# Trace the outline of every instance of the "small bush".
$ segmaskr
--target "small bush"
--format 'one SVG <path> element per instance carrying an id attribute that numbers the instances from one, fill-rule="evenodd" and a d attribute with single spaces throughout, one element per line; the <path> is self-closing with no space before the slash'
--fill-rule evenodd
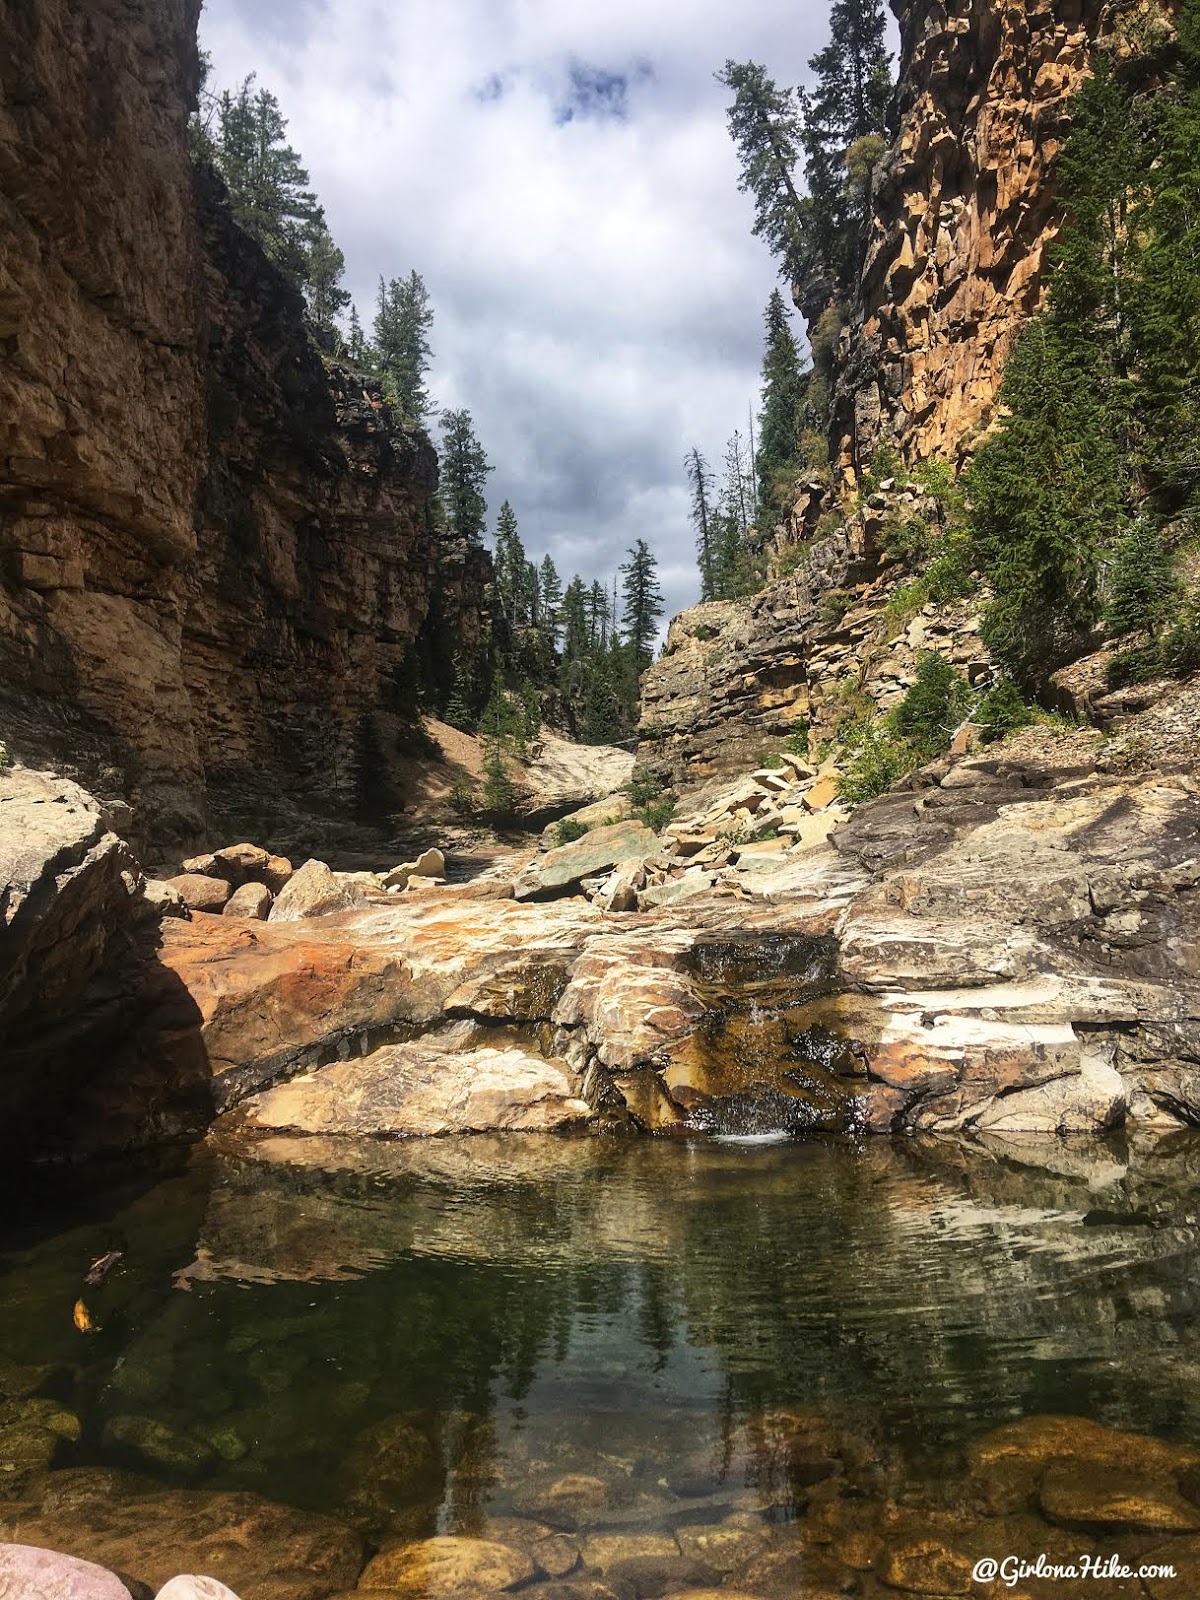
<path id="1" fill-rule="evenodd" d="M 1016 686 L 1008 679 L 1000 679 L 981 699 L 975 714 L 975 720 L 981 726 L 984 743 L 993 743 L 1009 736 L 1035 721 L 1031 708 L 1027 705 Z"/>
<path id="2" fill-rule="evenodd" d="M 968 597 L 977 587 L 974 575 L 969 536 L 963 531 L 949 533 L 935 548 L 936 553 L 927 570 L 924 579 L 930 601 L 943 605 L 953 599 Z"/>
<path id="3" fill-rule="evenodd" d="M 882 619 L 889 638 L 894 638 L 923 608 L 929 598 L 926 579 L 918 578 L 897 587 L 890 596 L 883 610 Z"/>
<path id="4" fill-rule="evenodd" d="M 465 772 L 459 771 L 453 780 L 448 793 L 448 804 L 452 812 L 461 817 L 472 817 L 478 810 L 478 796 L 474 784 Z"/>
<path id="5" fill-rule="evenodd" d="M 914 565 L 927 557 L 930 551 L 932 536 L 930 528 L 921 518 L 892 516 L 885 520 L 882 530 L 882 547 L 885 553 L 894 560 L 904 561 Z"/>
<path id="6" fill-rule="evenodd" d="M 1178 676 L 1183 676 L 1200 670 L 1200 599 L 1192 597 L 1190 613 L 1167 634 L 1163 641 L 1162 650 L 1164 662 L 1169 671 Z"/>
<path id="7" fill-rule="evenodd" d="M 802 544 L 787 546 L 774 562 L 775 577 L 788 577 L 805 567 L 809 559 L 809 546 Z"/>
<path id="8" fill-rule="evenodd" d="M 661 797 L 664 789 L 663 779 L 647 768 L 635 772 L 627 787 L 632 807 L 637 810 L 648 806 Z"/>
<path id="9" fill-rule="evenodd" d="M 824 596 L 821 603 L 820 614 L 822 622 L 829 627 L 839 626 L 853 605 L 855 596 L 847 590 L 834 590 Z"/>
<path id="10" fill-rule="evenodd" d="M 859 804 L 883 794 L 919 764 L 917 755 L 909 744 L 895 736 L 889 726 L 889 719 L 879 719 L 859 727 L 853 744 L 848 748 L 845 774 L 841 785 L 841 798 L 852 804 Z"/>
<path id="11" fill-rule="evenodd" d="M 811 728 L 810 723 L 806 720 L 800 720 L 793 726 L 793 730 L 785 739 L 782 746 L 782 750 L 808 759 Z"/>
<path id="12" fill-rule="evenodd" d="M 574 842 L 586 836 L 590 830 L 589 825 L 572 818 L 566 818 L 556 826 L 554 833 L 555 845 L 560 847 Z"/>
<path id="13" fill-rule="evenodd" d="M 1119 652 L 1107 663 L 1105 676 L 1108 688 L 1115 691 L 1137 684 L 1151 681 L 1163 674 L 1164 668 L 1163 648 L 1158 643 Z"/>
<path id="14" fill-rule="evenodd" d="M 932 651 L 920 655 L 916 680 L 892 716 L 895 733 L 908 740 L 922 760 L 931 760 L 945 749 L 967 711 L 970 701 L 970 691 L 965 679 L 944 656 Z"/>
<path id="15" fill-rule="evenodd" d="M 635 813 L 636 818 L 655 834 L 659 833 L 673 821 L 676 811 L 676 803 L 667 797 L 641 807 Z"/>

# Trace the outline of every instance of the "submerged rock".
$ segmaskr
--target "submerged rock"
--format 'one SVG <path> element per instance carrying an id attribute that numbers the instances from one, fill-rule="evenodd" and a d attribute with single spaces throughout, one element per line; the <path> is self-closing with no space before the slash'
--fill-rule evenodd
<path id="1" fill-rule="evenodd" d="M 131 1600 L 130 1591 L 114 1574 L 99 1566 L 45 1549 L 26 1546 L 0 1544 L 0 1600 Z M 182 1600 L 177 1594 L 167 1600 Z"/>
<path id="2" fill-rule="evenodd" d="M 512 1590 L 529 1581 L 536 1573 L 535 1561 L 515 1548 L 492 1540 L 444 1536 L 409 1544 L 376 1556 L 362 1573 L 359 1590 L 377 1589 L 413 1600 L 484 1600 L 488 1596 Z"/>
<path id="3" fill-rule="evenodd" d="M 48 1474 L 30 1501 L 0 1506 L 0 1539 L 57 1549 L 128 1576 L 156 1591 L 177 1575 L 184 1559 L 248 1600 L 325 1600 L 332 1591 L 353 1587 L 364 1562 L 360 1537 L 333 1518 L 278 1505 L 251 1493 L 144 1490 L 144 1482 L 110 1471 Z M 60 1478 L 71 1479 L 70 1493 L 61 1492 Z"/>

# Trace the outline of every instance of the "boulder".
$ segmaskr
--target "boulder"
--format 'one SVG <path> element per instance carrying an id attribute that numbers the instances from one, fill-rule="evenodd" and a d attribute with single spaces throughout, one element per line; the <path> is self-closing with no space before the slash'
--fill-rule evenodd
<path id="1" fill-rule="evenodd" d="M 368 1591 L 375 1588 L 412 1600 L 478 1600 L 517 1588 L 535 1575 L 535 1564 L 531 1557 L 509 1546 L 491 1540 L 455 1537 L 438 1537 L 402 1546 L 374 1557 L 363 1573 L 358 1587 Z"/>
<path id="2" fill-rule="evenodd" d="M 99 1566 L 45 1549 L 19 1545 L 0 1545 L 0 1600 L 130 1600 L 130 1591 L 114 1574 Z M 183 1600 L 180 1596 L 168 1596 L 168 1600 Z"/>
<path id="3" fill-rule="evenodd" d="M 0 1504 L 0 1539 L 55 1549 L 118 1572 L 156 1592 L 175 1577 L 183 1560 L 200 1567 L 244 1600 L 325 1600 L 330 1593 L 355 1585 L 365 1556 L 359 1536 L 332 1517 L 275 1504 L 254 1493 L 148 1489 L 146 1481 L 108 1472 L 83 1470 L 44 1477 L 38 1497 L 15 1505 Z M 61 1486 L 64 1478 L 75 1480 L 69 1494 Z M 126 1600 L 118 1590 L 113 1600 Z"/>
<path id="4" fill-rule="evenodd" d="M 184 873 L 167 881 L 167 887 L 175 892 L 189 911 L 220 914 L 232 893 L 231 885 L 227 879 L 193 873 Z"/>
<path id="5" fill-rule="evenodd" d="M 552 898 L 575 891 L 584 879 L 609 872 L 619 864 L 644 860 L 658 850 L 658 841 L 655 835 L 640 822 L 631 820 L 593 830 L 580 839 L 552 850 L 535 860 L 515 884 L 515 897 L 519 900 Z"/>
<path id="6" fill-rule="evenodd" d="M 223 915 L 261 921 L 266 920 L 271 909 L 274 898 L 270 889 L 264 884 L 257 882 L 246 882 L 233 893 L 223 910 Z"/>
<path id="7" fill-rule="evenodd" d="M 627 786 L 633 775 L 635 760 L 633 753 L 606 746 L 583 746 L 547 735 L 541 742 L 538 753 L 523 775 L 523 793 L 518 809 L 527 822 L 548 822 L 615 794 Z"/>
<path id="8" fill-rule="evenodd" d="M 217 1580 L 209 1577 L 184 1575 L 173 1578 L 159 1592 L 155 1600 L 238 1600 L 238 1595 Z"/>
<path id="9" fill-rule="evenodd" d="M 140 903 L 141 871 L 123 842 L 110 830 L 102 805 L 77 785 L 50 774 L 18 768 L 0 772 L 0 1144 L 29 1149 L 31 1140 L 62 1125 L 60 1114 L 99 1064 L 96 1052 L 83 1047 L 82 1020 L 88 1013 L 89 987 L 127 946 L 129 933 L 146 912 Z"/>
<path id="10" fill-rule="evenodd" d="M 383 887 L 388 890 L 405 888 L 414 877 L 426 880 L 445 881 L 446 865 L 444 855 L 440 849 L 433 847 L 422 852 L 414 862 L 400 864 L 389 871 L 382 879 Z"/>
<path id="11" fill-rule="evenodd" d="M 457 1051 L 452 1043 L 430 1039 L 383 1047 L 360 1059 L 334 1063 L 251 1098 L 243 1107 L 251 1127 L 361 1137 L 424 1136 L 497 1130 L 547 1132 L 586 1121 L 590 1110 L 578 1096 L 564 1062 L 543 1059 L 516 1047 Z"/>
<path id="12" fill-rule="evenodd" d="M 276 896 L 290 881 L 294 873 L 293 865 L 287 857 L 271 855 L 257 876 Z"/>
<path id="13" fill-rule="evenodd" d="M 366 897 L 360 887 L 349 885 L 336 875 L 325 863 L 311 858 L 295 872 L 275 900 L 268 917 L 269 922 L 291 922 L 350 910 L 365 903 Z"/>
<path id="14" fill-rule="evenodd" d="M 574 823 L 586 830 L 625 820 L 632 814 L 632 800 L 627 791 L 623 790 L 597 801 L 593 802 L 547 825 L 541 836 L 540 843 L 543 849 L 548 850 L 557 846 L 560 827 Z"/>
<path id="15" fill-rule="evenodd" d="M 146 879 L 142 886 L 142 900 L 151 914 L 159 918 L 172 917 L 186 920 L 191 914 L 178 889 L 165 880 Z"/>
<path id="16" fill-rule="evenodd" d="M 258 880 L 271 858 L 266 850 L 248 843 L 242 843 L 218 849 L 214 854 L 216 869 L 223 877 L 227 875 L 235 887 L 247 881 Z"/>

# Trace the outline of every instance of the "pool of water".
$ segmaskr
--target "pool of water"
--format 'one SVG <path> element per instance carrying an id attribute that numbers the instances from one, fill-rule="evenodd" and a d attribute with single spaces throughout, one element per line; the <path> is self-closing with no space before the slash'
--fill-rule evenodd
<path id="1" fill-rule="evenodd" d="M 671 1530 L 751 1513 L 768 1527 L 797 1519 L 832 1460 L 842 1478 L 936 1490 L 959 1480 L 967 1444 L 1006 1421 L 1057 1412 L 1200 1446 L 1199 1140 L 1187 1136 L 1148 1146 L 975 1146 L 919 1140 L 791 1143 L 506 1136 L 349 1148 L 319 1141 L 272 1140 L 251 1154 L 197 1153 L 154 1171 L 44 1176 L 7 1201 L 0 1239 L 0 1364 L 52 1366 L 54 1392 L 82 1423 L 57 1465 L 129 1467 L 163 1484 L 254 1490 L 271 1499 L 345 1518 L 376 1548 L 398 1539 L 483 1532 L 517 1516 L 583 1534 L 610 1527 Z M 99 1286 L 84 1286 L 90 1262 L 113 1250 L 122 1256 Z"/>

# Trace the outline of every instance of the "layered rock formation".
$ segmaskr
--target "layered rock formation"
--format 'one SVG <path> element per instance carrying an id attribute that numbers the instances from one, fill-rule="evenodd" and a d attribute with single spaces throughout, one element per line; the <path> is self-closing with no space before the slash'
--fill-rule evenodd
<path id="1" fill-rule="evenodd" d="M 938 515 L 918 491 L 890 489 L 850 517 L 837 532 L 812 544 L 798 568 L 745 600 L 705 603 L 673 619 L 664 653 L 643 675 L 638 763 L 678 789 L 749 771 L 784 740 L 817 746 L 834 737 L 839 721 L 858 706 L 892 710 L 913 680 L 919 653 L 934 649 L 955 663 L 973 684 L 985 680 L 992 667 L 979 635 L 981 617 L 974 601 L 888 609 L 909 571 L 885 552 L 887 532 L 898 520 Z"/>
<path id="2" fill-rule="evenodd" d="M 0 65 L 0 649 L 4 728 L 15 754 L 79 769 L 102 793 L 131 797 L 142 833 L 184 840 L 203 833 L 205 801 L 248 820 L 270 820 L 283 790 L 309 807 L 345 807 L 354 727 L 361 714 L 376 711 L 440 587 L 442 625 L 472 642 L 487 574 L 483 553 L 440 547 L 424 517 L 437 466 L 427 439 L 394 426 L 375 387 L 321 359 L 305 333 L 301 297 L 233 222 L 211 180 L 194 180 L 184 125 L 196 73 L 196 0 L 105 0 L 81 9 L 57 0 L 35 7 L 4 1 L 0 26 L 8 45 Z"/>
<path id="3" fill-rule="evenodd" d="M 910 462 L 936 455 L 955 457 L 992 416 L 1005 360 L 1020 329 L 1041 301 L 1050 247 L 1061 223 L 1054 181 L 1056 159 L 1069 124 L 1069 101 L 1089 70 L 1092 51 L 1099 41 L 1125 56 L 1142 55 L 1162 38 L 1169 11 L 1152 0 L 892 0 L 902 28 L 898 135 L 875 180 L 871 231 L 860 299 L 840 353 L 833 431 L 838 463 L 846 476 L 855 477 L 884 438 L 894 439 Z"/>

